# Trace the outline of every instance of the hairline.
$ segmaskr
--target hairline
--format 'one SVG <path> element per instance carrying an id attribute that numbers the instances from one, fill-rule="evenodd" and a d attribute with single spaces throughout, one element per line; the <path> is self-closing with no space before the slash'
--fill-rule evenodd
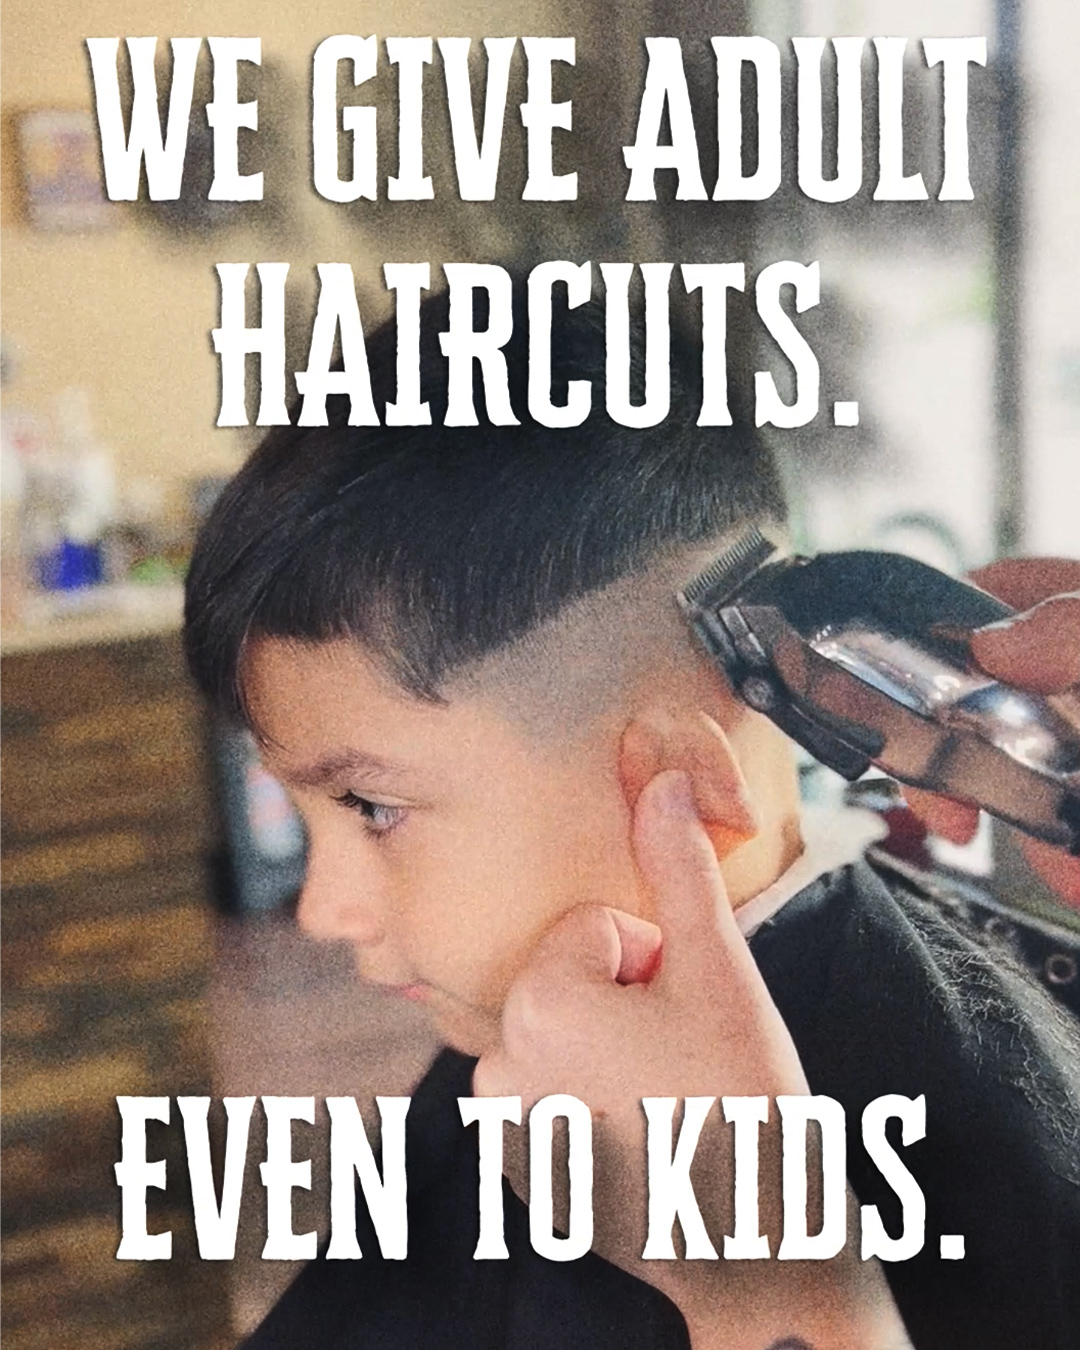
<path id="1" fill-rule="evenodd" d="M 244 668 L 253 643 L 268 641 L 310 650 L 343 644 L 360 653 L 396 692 L 421 704 L 447 707 L 459 699 L 478 698 L 496 702 L 513 722 L 535 736 L 550 731 L 556 711 L 563 731 L 573 736 L 591 727 L 643 669 L 672 654 L 681 632 L 692 648 L 691 635 L 678 609 L 677 594 L 747 527 L 739 526 L 723 531 L 708 543 L 664 544 L 652 558 L 633 567 L 611 581 L 567 600 L 557 612 L 486 652 L 448 666 L 437 688 L 430 692 L 409 687 L 392 658 L 358 635 L 343 632 L 322 639 L 265 632 L 250 622 L 237 660 L 237 692 L 245 723 L 261 745 L 273 746 L 253 716 L 245 691 Z M 784 526 L 765 521 L 766 531 L 780 544 Z M 558 682 L 546 678 L 555 660 L 568 677 Z M 641 631 L 648 614 L 653 615 L 649 632 Z M 581 658 L 595 658 L 600 651 L 604 656 L 587 666 Z"/>

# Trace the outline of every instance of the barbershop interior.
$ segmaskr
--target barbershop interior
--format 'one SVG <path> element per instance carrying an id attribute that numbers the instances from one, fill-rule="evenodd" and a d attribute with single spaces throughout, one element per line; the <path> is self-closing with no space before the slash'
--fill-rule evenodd
<path id="1" fill-rule="evenodd" d="M 820 260 L 822 302 L 799 320 L 820 367 L 822 413 L 807 426 L 776 436 L 799 552 L 868 548 L 904 553 L 959 577 L 1004 554 L 1078 556 L 1078 229 L 1077 10 L 1055 0 L 724 0 L 713 6 L 644 0 L 619 8 L 554 0 L 478 0 L 451 15 L 431 0 L 358 7 L 328 0 L 306 9 L 231 0 L 96 0 L 44 10 L 30 0 L 6 0 L 2 22 L 2 579 L 3 853 L 2 1333 L 10 1350 L 226 1350 L 252 1331 L 297 1272 L 293 1263 L 261 1259 L 267 1229 L 256 1111 L 234 1260 L 199 1259 L 175 1100 L 170 1125 L 150 1123 L 146 1156 L 167 1161 L 168 1187 L 147 1190 L 147 1229 L 173 1233 L 170 1261 L 120 1260 L 119 1096 L 314 1095 L 317 1124 L 295 1127 L 296 1157 L 312 1157 L 312 1189 L 293 1192 L 294 1232 L 328 1232 L 325 1096 L 408 1093 L 437 1048 L 421 1010 L 358 981 L 349 951 L 305 937 L 292 916 L 305 865 L 305 832 L 285 792 L 263 767 L 250 734 L 209 718 L 186 673 L 180 636 L 185 568 L 201 521 L 261 435 L 258 426 L 217 427 L 221 378 L 209 331 L 219 322 L 218 262 L 288 260 L 287 371 L 304 369 L 321 260 L 351 263 L 366 330 L 392 313 L 382 262 L 487 260 L 529 266 L 543 259 L 745 261 L 750 279 L 771 259 Z M 429 202 L 387 202 L 386 179 L 395 172 L 395 72 L 381 49 L 374 93 L 342 85 L 342 100 L 377 104 L 380 118 L 378 201 L 328 202 L 313 191 L 310 136 L 311 53 L 326 34 L 358 32 L 387 35 L 455 34 L 481 36 L 574 34 L 577 62 L 556 81 L 575 107 L 557 158 L 579 172 L 579 200 L 556 208 L 523 202 L 525 72 L 520 46 L 512 69 L 499 192 L 493 202 L 461 203 L 454 190 L 438 53 L 425 72 L 425 144 L 436 191 Z M 910 41 L 905 63 L 906 170 L 925 175 L 928 201 L 875 201 L 874 52 L 865 52 L 863 187 L 843 205 L 811 200 L 795 184 L 793 35 L 987 35 L 987 68 L 968 67 L 971 201 L 934 201 L 943 170 L 942 83 Z M 184 182 L 179 200 L 109 201 L 104 192 L 86 37 L 155 34 L 162 111 L 168 35 L 260 35 L 262 64 L 241 66 L 240 97 L 259 99 L 259 132 L 240 131 L 240 169 L 265 173 L 262 201 L 209 201 L 214 147 L 204 115 L 213 76 L 205 42 L 198 62 Z M 717 129 L 710 34 L 761 34 L 782 49 L 784 179 L 766 202 L 674 201 L 672 172 L 658 174 L 658 202 L 623 201 L 645 65 L 643 35 L 681 35 L 705 167 Z M 888 845 L 987 897 L 986 920 L 1008 934 L 1010 911 L 1025 910 L 1062 946 L 1050 975 L 1077 1011 L 1077 915 L 1027 870 L 1014 833 L 986 817 L 968 846 L 914 832 L 902 800 L 880 773 L 850 784 L 806 758 L 800 771 L 810 807 L 858 806 L 882 818 Z M 831 406 L 859 400 L 858 425 L 834 425 Z M 255 361 L 248 361 L 248 417 L 255 422 Z M 777 367 L 776 350 L 758 329 L 749 337 Z"/>

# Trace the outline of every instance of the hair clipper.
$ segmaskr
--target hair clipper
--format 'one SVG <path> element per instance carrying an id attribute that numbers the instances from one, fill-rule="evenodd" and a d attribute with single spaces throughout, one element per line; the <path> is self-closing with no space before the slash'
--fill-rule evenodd
<path id="1" fill-rule="evenodd" d="M 971 661 L 967 638 L 974 629 L 1009 616 L 1013 610 L 985 592 L 904 555 L 873 551 L 830 552 L 811 558 L 782 555 L 758 530 L 745 534 L 679 594 L 680 606 L 708 654 L 724 670 L 737 694 L 826 765 L 852 781 L 874 764 L 902 783 L 969 801 L 1040 839 L 1078 851 L 1078 731 L 1067 712 L 1050 699 L 999 683 Z"/>

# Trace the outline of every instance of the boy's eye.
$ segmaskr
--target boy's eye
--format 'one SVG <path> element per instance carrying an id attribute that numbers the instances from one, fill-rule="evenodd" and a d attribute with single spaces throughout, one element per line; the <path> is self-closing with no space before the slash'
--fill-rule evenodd
<path id="1" fill-rule="evenodd" d="M 386 834 L 402 821 L 405 815 L 405 807 L 390 806 L 361 797 L 351 791 L 347 791 L 333 799 L 347 809 L 355 812 L 360 816 L 366 830 L 373 834 L 379 835 Z"/>

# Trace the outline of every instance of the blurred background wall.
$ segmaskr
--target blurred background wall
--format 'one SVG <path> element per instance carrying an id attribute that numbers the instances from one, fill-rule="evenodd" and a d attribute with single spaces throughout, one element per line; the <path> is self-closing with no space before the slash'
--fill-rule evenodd
<path id="1" fill-rule="evenodd" d="M 208 332 L 218 321 L 217 261 L 289 260 L 288 370 L 305 366 L 318 261 L 352 262 L 366 323 L 388 312 L 381 262 L 477 260 L 527 264 L 547 258 L 747 262 L 749 277 L 775 259 L 821 260 L 823 303 L 803 324 L 823 367 L 823 400 L 858 398 L 861 426 L 841 432 L 820 421 L 780 439 L 800 543 L 815 547 L 878 543 L 963 571 L 1004 550 L 1076 554 L 1078 485 L 1078 155 L 1076 7 L 1051 0 L 730 0 L 726 3 L 479 3 L 315 4 L 305 9 L 230 0 L 94 0 L 52 7 L 11 0 L 3 8 L 2 179 L 4 872 L 3 1333 L 14 1348 L 228 1346 L 261 1315 L 292 1269 L 261 1261 L 257 1140 L 252 1142 L 239 1260 L 225 1267 L 196 1261 L 174 1131 L 152 1131 L 150 1156 L 170 1156 L 170 1193 L 153 1198 L 152 1226 L 173 1225 L 177 1256 L 170 1264 L 117 1263 L 116 1094 L 405 1092 L 433 1047 L 421 1022 L 355 983 L 347 959 L 297 937 L 284 904 L 303 871 L 303 842 L 286 802 L 242 741 L 210 731 L 185 682 L 177 639 L 180 579 L 196 522 L 221 479 L 239 466 L 255 432 L 216 429 L 219 375 Z M 633 141 L 647 35 L 682 36 L 706 182 L 716 163 L 712 33 L 761 33 L 783 44 L 786 108 L 793 105 L 790 35 L 987 35 L 989 68 L 971 73 L 974 203 L 874 203 L 873 62 L 865 56 L 865 186 L 851 203 L 821 207 L 798 194 L 787 130 L 785 187 L 761 206 L 674 202 L 671 175 L 659 174 L 659 202 L 626 204 L 622 147 Z M 574 98 L 574 132 L 559 136 L 557 170 L 579 170 L 580 200 L 565 204 L 523 204 L 522 53 L 514 65 L 497 202 L 457 203 L 437 60 L 428 70 L 425 138 L 434 202 L 331 204 L 310 189 L 310 56 L 322 37 L 358 29 L 367 35 L 575 35 L 578 65 L 557 77 L 557 97 Z M 92 107 L 86 36 L 261 35 L 263 68 L 242 72 L 241 97 L 259 97 L 260 135 L 242 138 L 241 171 L 265 170 L 264 203 L 207 206 L 209 54 L 200 60 L 184 203 L 101 203 L 87 186 L 66 217 L 33 191 L 32 170 Z M 939 84 L 911 46 L 906 92 L 908 154 L 935 194 L 941 171 Z M 380 183 L 396 170 L 394 74 L 382 52 L 375 94 L 382 120 Z M 296 1231 L 326 1223 L 318 1160 L 313 1195 L 298 1198 Z M 737 320 L 746 361 L 776 363 L 776 353 Z M 320 1128 L 301 1134 L 318 1159 Z"/>
<path id="2" fill-rule="evenodd" d="M 820 257 L 823 270 L 822 328 L 848 325 L 862 359 L 845 373 L 862 395 L 868 435 L 897 457 L 910 484 L 921 458 L 935 461 L 921 476 L 938 483 L 949 464 L 975 494 L 993 490 L 981 456 L 1002 450 L 995 391 L 994 306 L 1006 303 L 1016 334 L 1016 442 L 1005 451 L 1024 471 L 1000 490 L 1014 495 L 1014 523 L 1015 542 L 1044 551 L 1068 549 L 1075 530 L 1068 502 L 1078 481 L 1068 439 L 1076 433 L 1077 340 L 1069 298 L 1076 278 L 1077 178 L 1076 76 L 1071 59 L 1077 14 L 1051 0 L 960 0 L 948 6 L 865 0 L 756 0 L 747 12 L 662 3 L 624 7 L 618 26 L 602 25 L 590 6 L 479 4 L 455 10 L 453 31 L 481 36 L 537 31 L 577 35 L 579 64 L 567 86 L 578 120 L 565 145 L 583 183 L 583 199 L 568 209 L 525 210 L 512 200 L 522 129 L 508 116 L 505 171 L 496 205 L 455 203 L 447 167 L 437 161 L 446 136 L 430 94 L 435 202 L 337 207 L 311 191 L 306 129 L 311 51 L 322 36 L 356 27 L 355 7 L 325 2 L 309 13 L 252 4 L 124 4 L 106 0 L 55 9 L 44 22 L 38 5 L 11 0 L 4 12 L 4 329 L 13 403 L 50 418 L 60 390 L 88 389 L 94 427 L 115 455 L 121 479 L 156 477 L 166 484 L 235 468 L 244 441 L 214 429 L 219 376 L 208 336 L 219 303 L 213 261 L 283 258 L 291 261 L 290 292 L 302 358 L 318 260 L 347 259 L 355 265 L 365 316 L 387 311 L 378 265 L 383 259 L 501 257 L 580 244 L 583 256 L 650 256 L 641 235 L 658 233 L 663 255 L 737 258 Z M 632 139 L 645 32 L 697 35 L 743 29 L 779 38 L 802 33 L 988 34 L 993 69 L 972 76 L 976 204 L 867 204 L 873 171 L 855 203 L 823 208 L 783 192 L 758 209 L 751 243 L 744 211 L 691 204 L 617 207 L 625 176 L 619 147 Z M 35 230 L 21 220 L 16 116 L 30 108 L 90 108 L 85 36 L 152 33 L 164 36 L 226 32 L 263 37 L 263 70 L 257 75 L 262 130 L 246 156 L 267 155 L 268 201 L 195 219 L 178 212 L 108 208 L 110 223 L 94 231 Z M 435 5 L 405 4 L 365 13 L 365 22 L 379 34 L 442 34 L 448 19 Z M 706 162 L 710 124 L 708 48 L 693 55 L 687 53 Z M 917 126 L 909 151 L 932 182 L 939 149 Z M 967 562 L 989 554 L 997 541 L 974 522 L 967 526 Z M 384 63 L 379 79 L 388 131 L 393 72 Z M 997 247 L 1009 250 L 1010 277 L 997 274 Z M 381 138 L 387 172 L 394 172 L 390 134 Z M 1011 147 L 1018 178 L 999 177 Z M 924 70 L 915 93 L 938 85 Z M 1012 201 L 1017 222 L 999 218 Z M 1019 240 L 997 238 L 1017 225 Z"/>

